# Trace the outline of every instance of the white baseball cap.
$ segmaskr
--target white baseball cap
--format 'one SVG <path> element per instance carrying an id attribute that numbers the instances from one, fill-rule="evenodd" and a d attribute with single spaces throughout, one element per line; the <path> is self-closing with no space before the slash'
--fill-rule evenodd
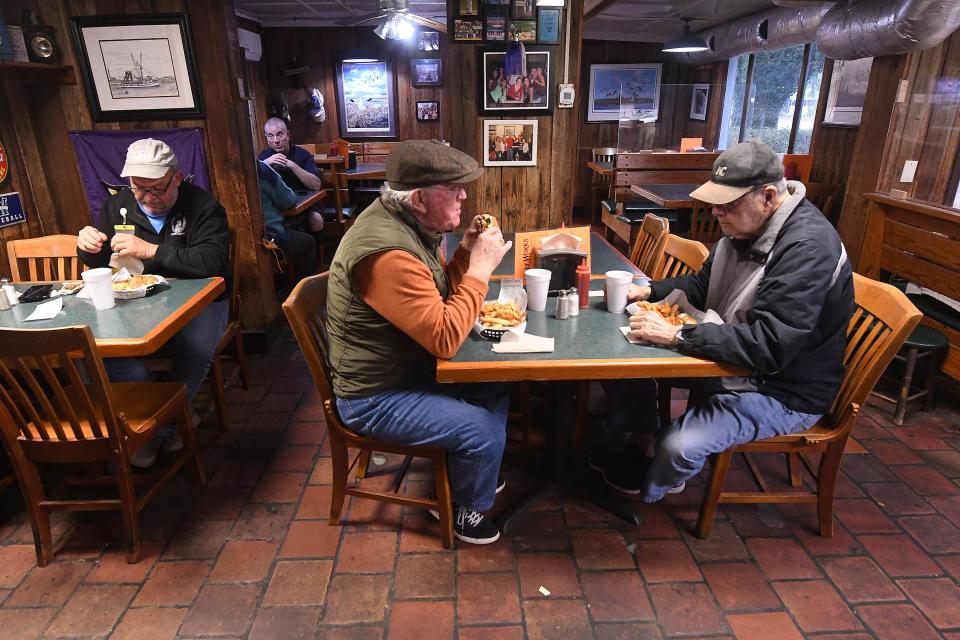
<path id="1" fill-rule="evenodd" d="M 121 173 L 121 177 L 136 177 L 150 179 L 158 179 L 164 177 L 171 168 L 177 169 L 176 156 L 171 148 L 163 141 L 149 138 L 135 141 L 128 147 L 124 166 Z"/>

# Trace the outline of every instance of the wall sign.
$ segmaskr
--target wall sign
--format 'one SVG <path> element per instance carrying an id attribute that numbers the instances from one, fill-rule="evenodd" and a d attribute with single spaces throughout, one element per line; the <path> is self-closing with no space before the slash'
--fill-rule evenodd
<path id="1" fill-rule="evenodd" d="M 4 227 L 18 224 L 26 222 L 26 218 L 22 206 L 19 192 L 10 192 L 12 193 L 0 194 L 0 227 Z"/>
<path id="2" fill-rule="evenodd" d="M 3 185 L 9 176 L 9 159 L 1 141 L 0 144 L 0 185 Z"/>

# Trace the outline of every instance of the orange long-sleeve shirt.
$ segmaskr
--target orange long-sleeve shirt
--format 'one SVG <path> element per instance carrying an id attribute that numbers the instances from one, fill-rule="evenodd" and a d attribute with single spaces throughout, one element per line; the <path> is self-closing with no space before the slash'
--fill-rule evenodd
<path id="1" fill-rule="evenodd" d="M 480 308 L 488 290 L 487 283 L 466 273 L 469 263 L 469 253 L 458 247 L 453 259 L 445 266 L 450 288 L 448 298 L 444 301 L 438 290 L 428 267 L 408 252 L 401 250 L 389 250 L 367 256 L 354 267 L 352 276 L 357 291 L 365 303 L 437 358 L 450 358 L 455 355 L 479 316 Z"/>

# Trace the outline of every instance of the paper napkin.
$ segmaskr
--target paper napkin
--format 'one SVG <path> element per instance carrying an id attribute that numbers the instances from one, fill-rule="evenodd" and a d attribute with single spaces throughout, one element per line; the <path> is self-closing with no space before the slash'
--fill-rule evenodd
<path id="1" fill-rule="evenodd" d="M 554 351 L 554 338 L 541 337 L 526 333 L 519 334 L 510 332 L 505 332 L 499 343 L 493 343 L 492 350 L 497 353 L 538 353 L 543 352 L 548 353 Z"/>
<path id="2" fill-rule="evenodd" d="M 47 320 L 51 319 L 58 315 L 62 308 L 62 297 L 56 297 L 46 302 L 39 304 L 29 316 L 24 319 L 24 321 Z"/>

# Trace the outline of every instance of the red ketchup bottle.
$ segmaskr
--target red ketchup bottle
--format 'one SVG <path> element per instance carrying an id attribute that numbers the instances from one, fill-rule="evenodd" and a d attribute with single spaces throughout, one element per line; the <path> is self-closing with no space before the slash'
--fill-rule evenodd
<path id="1" fill-rule="evenodd" d="M 587 308 L 589 304 L 590 278 L 590 271 L 586 264 L 585 258 L 576 270 L 576 285 L 579 296 L 579 308 Z"/>

